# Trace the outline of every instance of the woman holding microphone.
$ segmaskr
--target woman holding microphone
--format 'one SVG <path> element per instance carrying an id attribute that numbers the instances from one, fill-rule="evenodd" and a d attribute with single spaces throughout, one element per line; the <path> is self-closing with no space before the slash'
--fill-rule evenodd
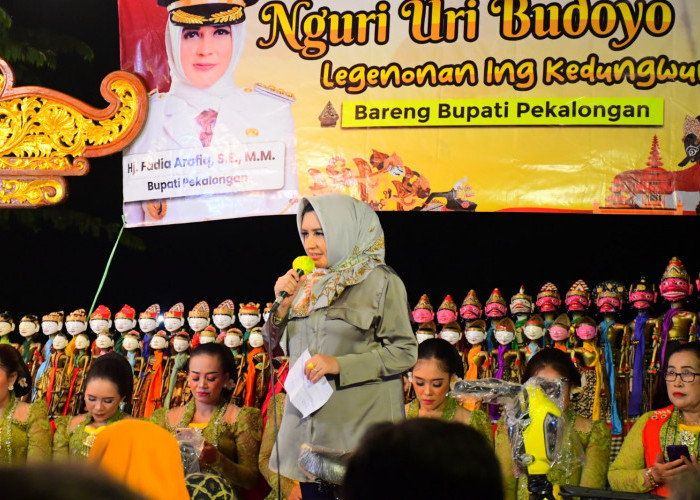
<path id="1" fill-rule="evenodd" d="M 270 467 L 286 477 L 300 482 L 303 498 L 326 498 L 315 483 L 310 483 L 298 466 L 299 449 L 303 443 L 352 452 L 368 427 L 377 422 L 402 420 L 404 415 L 401 373 L 413 367 L 417 356 L 417 343 L 410 324 L 406 292 L 402 280 L 384 262 L 384 236 L 378 217 L 369 206 L 346 195 L 328 194 L 301 199 L 297 219 L 299 233 L 307 255 L 314 261 L 315 269 L 307 276 L 300 276 L 292 269 L 278 279 L 274 287 L 275 295 L 288 294 L 265 325 L 264 334 L 274 352 L 279 353 L 280 341 L 285 330 L 283 350 L 290 356 L 291 367 L 307 348 L 312 356 L 304 366 L 304 375 L 313 383 L 325 376 L 334 390 L 326 404 L 305 419 L 291 401 L 287 401 L 276 444 L 270 460 Z"/>

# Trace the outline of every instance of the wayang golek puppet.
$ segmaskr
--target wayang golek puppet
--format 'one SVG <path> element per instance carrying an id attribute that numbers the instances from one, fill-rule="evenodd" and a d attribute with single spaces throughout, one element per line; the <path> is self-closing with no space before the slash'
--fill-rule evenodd
<path id="1" fill-rule="evenodd" d="M 210 311 L 208 303 L 205 301 L 199 301 L 188 314 L 188 324 L 192 332 L 192 347 L 196 348 L 200 340 L 200 334 L 210 323 Z"/>
<path id="2" fill-rule="evenodd" d="M 232 326 L 235 320 L 235 305 L 233 301 L 229 299 L 227 299 L 222 302 L 213 310 L 212 319 L 213 323 L 219 331 L 219 335 L 223 337 L 228 329 Z"/>
<path id="3" fill-rule="evenodd" d="M 581 389 L 572 401 L 574 408 L 578 414 L 585 418 L 595 420 L 606 419 L 609 413 L 609 386 L 607 381 L 604 358 L 598 345 L 598 327 L 592 317 L 582 316 L 577 321 L 575 327 L 575 334 L 580 344 L 570 350 L 571 357 L 581 376 L 582 382 Z"/>
<path id="4" fill-rule="evenodd" d="M 160 304 L 153 304 L 144 311 L 139 314 L 139 321 L 138 319 L 139 328 L 143 337 L 142 342 L 142 354 L 145 359 L 147 359 L 150 353 L 150 342 L 152 334 L 156 331 L 160 321 Z M 184 310 L 184 306 L 179 302 L 180 310 L 180 320 L 182 320 L 182 311 Z"/>
<path id="5" fill-rule="evenodd" d="M 468 323 L 475 320 L 480 319 L 483 313 L 482 306 L 474 289 L 471 289 L 463 301 L 459 311 L 460 315 L 465 322 Z"/>
<path id="6" fill-rule="evenodd" d="M 536 305 L 538 312 L 542 315 L 544 322 L 545 333 L 548 333 L 548 330 L 555 320 L 561 304 L 561 300 L 559 292 L 556 286 L 552 282 L 548 282 L 543 285 L 538 293 L 536 300 Z M 548 337 L 545 334 L 545 339 Z"/>
<path id="7" fill-rule="evenodd" d="M 570 288 L 567 292 L 564 300 L 570 319 L 571 325 L 575 326 L 577 320 L 586 314 L 591 304 L 590 294 L 590 290 L 587 284 L 582 280 L 577 280 Z"/>
<path id="8" fill-rule="evenodd" d="M 167 375 L 167 389 L 163 405 L 167 408 L 173 408 L 186 403 L 190 400 L 191 392 L 187 380 L 187 365 L 190 355 L 190 338 L 188 333 L 184 330 L 180 330 L 173 335 L 171 339 L 172 346 L 174 353 L 171 357 L 172 361 L 169 365 L 169 369 Z M 204 338 L 205 337 L 200 337 L 200 341 Z"/>
<path id="9" fill-rule="evenodd" d="M 126 303 L 115 315 L 114 320 L 114 325 L 115 329 L 118 333 L 118 337 L 114 343 L 114 351 L 123 355 L 122 346 L 124 333 L 134 330 L 136 326 L 136 313 L 134 309 Z"/>
<path id="10" fill-rule="evenodd" d="M 507 305 L 498 288 L 495 288 L 486 302 L 484 309 L 486 317 L 489 318 L 489 326 L 486 340 L 487 348 L 490 352 L 495 348 L 496 344 L 493 339 L 496 327 L 500 320 L 506 316 L 507 312 Z"/>
<path id="11" fill-rule="evenodd" d="M 617 369 L 619 365 L 620 355 L 619 347 L 624 330 L 624 325 L 616 321 L 616 317 L 620 312 L 623 306 L 626 292 L 624 285 L 618 281 L 609 280 L 597 284 L 592 292 L 598 311 L 602 318 L 598 326 L 604 361 L 604 367 L 607 379 L 607 386 L 610 391 L 608 395 L 611 409 L 610 418 L 612 426 L 611 430 L 613 435 L 622 435 L 622 420 L 621 415 L 627 415 L 627 395 L 622 378 L 618 376 Z"/>
<path id="12" fill-rule="evenodd" d="M 105 332 L 109 335 L 109 331 L 112 325 L 111 313 L 110 309 L 103 305 L 99 305 L 92 313 L 90 316 L 89 326 L 94 335 L 97 336 Z M 92 349 L 91 351 L 94 356 L 98 351 L 95 340 L 92 345 Z"/>
<path id="13" fill-rule="evenodd" d="M 648 377 L 648 366 L 651 349 L 651 342 L 654 331 L 660 326 L 661 322 L 658 318 L 651 318 L 652 308 L 657 299 L 657 293 L 655 284 L 649 283 L 644 275 L 637 282 L 629 287 L 629 301 L 631 308 L 637 312 L 635 318 L 625 326 L 622 339 L 619 374 L 627 390 L 623 392 L 628 395 L 627 414 L 629 418 L 635 418 L 650 410 L 651 388 L 646 382 Z"/>
<path id="14" fill-rule="evenodd" d="M 511 297 L 509 306 L 510 312 L 514 319 L 516 339 L 519 346 L 523 346 L 526 340 L 523 337 L 523 329 L 529 317 L 532 313 L 534 309 L 534 305 L 531 296 L 525 293 L 524 286 L 521 285 L 519 292 Z"/>
<path id="15" fill-rule="evenodd" d="M 49 364 L 49 360 L 53 351 L 53 341 L 57 333 L 63 329 L 64 315 L 63 311 L 58 311 L 49 313 L 43 316 L 41 326 L 42 332 L 47 338 L 42 349 L 42 361 L 37 368 L 36 372 L 32 374 L 32 378 L 34 385 L 32 390 L 31 401 L 37 400 L 38 396 L 37 382 L 41 379 L 45 371 Z"/>
<path id="16" fill-rule="evenodd" d="M 525 344 L 520 349 L 523 360 L 524 359 L 525 363 L 544 346 L 544 334 L 545 336 L 544 322 L 543 318 L 538 314 L 533 314 L 526 322 L 522 329 Z"/>

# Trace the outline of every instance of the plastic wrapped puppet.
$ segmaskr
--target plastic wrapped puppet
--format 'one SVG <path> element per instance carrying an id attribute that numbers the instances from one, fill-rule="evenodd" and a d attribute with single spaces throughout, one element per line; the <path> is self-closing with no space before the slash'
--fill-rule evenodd
<path id="1" fill-rule="evenodd" d="M 493 339 L 495 329 L 500 320 L 506 316 L 507 310 L 507 305 L 498 288 L 495 288 L 492 292 L 484 307 L 485 315 L 490 319 L 486 340 L 487 348 L 490 352 L 498 345 Z"/>
<path id="2" fill-rule="evenodd" d="M 684 309 L 686 299 L 692 295 L 693 289 L 690 277 L 683 264 L 677 257 L 673 257 L 662 276 L 659 288 L 660 295 L 670 303 L 670 307 L 664 315 L 661 328 L 656 330 L 653 338 L 651 368 L 652 373 L 649 381 L 654 385 L 656 392 L 660 389 L 665 390 L 665 384 L 663 377 L 659 377 L 659 373 L 663 370 L 668 346 L 677 343 L 684 343 L 696 339 L 698 328 L 698 318 L 696 314 Z M 652 397 L 656 397 L 655 391 Z"/>
<path id="3" fill-rule="evenodd" d="M 212 319 L 213 322 L 222 337 L 225 333 L 233 324 L 235 320 L 235 305 L 232 300 L 228 299 L 221 303 L 213 310 Z"/>
<path id="4" fill-rule="evenodd" d="M 552 282 L 546 282 L 541 288 L 536 299 L 536 305 L 538 312 L 543 316 L 545 330 L 545 334 L 547 334 L 550 326 L 552 325 L 556 318 L 561 304 L 561 299 L 557 288 Z M 547 339 L 547 335 L 545 335 L 545 339 Z"/>
<path id="5" fill-rule="evenodd" d="M 647 371 L 652 337 L 654 330 L 662 323 L 656 318 L 651 318 L 651 309 L 657 298 L 656 286 L 648 281 L 643 275 L 638 282 L 630 287 L 629 294 L 629 301 L 632 309 L 636 311 L 636 317 L 625 326 L 622 340 L 620 366 L 619 373 L 627 389 L 623 394 L 628 395 L 627 414 L 628 418 L 636 418 L 651 410 L 650 400 L 649 385 L 645 383 L 648 375 Z"/>
<path id="6" fill-rule="evenodd" d="M 247 304 L 239 304 L 239 314 L 238 318 L 241 325 L 245 328 L 243 340 L 243 351 L 244 357 L 250 350 L 249 337 L 250 337 L 252 329 L 257 326 L 260 322 L 261 317 L 259 303 L 248 302 Z"/>
<path id="7" fill-rule="evenodd" d="M 201 301 L 195 305 L 193 309 L 188 312 L 188 324 L 192 332 L 192 337 L 191 344 L 193 349 L 196 348 L 200 340 L 200 334 L 210 323 L 210 311 L 208 303 L 205 301 Z"/>
<path id="8" fill-rule="evenodd" d="M 472 288 L 463 301 L 459 311 L 460 315 L 467 323 L 481 318 L 483 312 L 481 304 L 476 293 Z"/>
<path id="9" fill-rule="evenodd" d="M 57 312 L 52 312 L 43 316 L 41 326 L 42 332 L 47 338 L 42 350 L 42 360 L 41 364 L 37 366 L 36 372 L 32 374 L 33 387 L 31 400 L 35 402 L 38 398 L 37 380 L 40 380 L 49 364 L 49 359 L 53 351 L 53 340 L 55 336 L 63 328 L 64 314 L 62 310 Z"/>
<path id="10" fill-rule="evenodd" d="M 593 291 L 593 295 L 598 311 L 602 318 L 599 324 L 600 344 L 603 350 L 604 362 L 607 379 L 607 384 L 610 389 L 609 398 L 611 410 L 610 418 L 612 425 L 611 431 L 614 436 L 622 434 L 622 416 L 627 414 L 627 394 L 624 382 L 617 372 L 620 360 L 620 347 L 624 329 L 624 325 L 616 321 L 616 317 L 620 312 L 624 303 L 626 292 L 624 284 L 614 281 L 605 281 L 596 285 Z"/>
<path id="11" fill-rule="evenodd" d="M 169 359 L 167 352 L 169 334 L 164 330 L 160 330 L 152 336 L 150 343 L 151 354 L 148 359 L 142 378 L 139 381 L 134 393 L 133 416 L 139 418 L 149 418 L 153 411 L 161 407 L 164 394 L 164 385 L 166 382 L 164 375 L 166 371 Z"/>
<path id="12" fill-rule="evenodd" d="M 527 342 L 520 350 L 525 363 L 527 363 L 531 357 L 543 347 L 544 347 L 544 337 L 545 333 L 544 326 L 544 320 L 539 314 L 535 314 L 528 319 L 523 327 L 523 333 L 524 341 Z"/>
<path id="13" fill-rule="evenodd" d="M 142 343 L 142 356 L 147 360 L 150 353 L 150 343 L 151 337 L 157 328 L 160 321 L 160 308 L 159 304 L 153 304 L 144 311 L 140 313 L 138 322 L 139 324 L 139 328 L 143 336 Z M 185 309 L 181 302 L 172 308 L 171 312 L 176 306 L 180 305 L 180 320 L 182 320 L 182 313 Z"/>
<path id="14" fill-rule="evenodd" d="M 607 419 L 610 412 L 609 386 L 606 374 L 605 362 L 602 350 L 598 346 L 598 329 L 594 319 L 588 316 L 584 316 L 579 318 L 575 326 L 575 333 L 580 342 L 580 346 L 571 349 L 571 356 L 581 375 L 581 389 L 572 401 L 574 408 L 578 414 L 585 418 L 594 420 Z"/>
<path id="15" fill-rule="evenodd" d="M 570 319 L 571 325 L 575 326 L 577 320 L 586 314 L 591 304 L 590 294 L 590 290 L 587 284 L 582 280 L 577 280 L 570 288 L 567 292 L 565 298 L 565 303 Z"/>
<path id="16" fill-rule="evenodd" d="M 490 361 L 495 371 L 494 378 L 501 380 L 520 383 L 522 378 L 523 365 L 519 349 L 515 340 L 515 325 L 511 318 L 502 318 L 496 326 L 494 333 L 494 337 L 497 347 L 490 351 Z M 499 407 L 492 404 L 489 408 L 489 413 L 492 421 L 497 421 L 500 416 Z"/>
<path id="17" fill-rule="evenodd" d="M 568 352 L 570 347 L 571 327 L 569 317 L 565 314 L 560 314 L 549 327 L 548 334 L 553 343 L 552 347 L 560 350 L 564 352 Z"/>
<path id="18" fill-rule="evenodd" d="M 523 337 L 523 329 L 529 317 L 532 313 L 534 309 L 534 305 L 531 296 L 526 294 L 523 286 L 521 285 L 519 292 L 511 297 L 509 306 L 510 312 L 514 319 L 515 326 L 516 340 L 520 346 L 523 346 L 526 341 Z"/>
<path id="19" fill-rule="evenodd" d="M 69 358 L 66 371 L 67 376 L 65 380 L 67 383 L 65 403 L 61 400 L 62 407 L 59 408 L 62 415 L 77 415 L 82 412 L 84 401 L 85 378 L 91 362 L 90 341 L 86 332 L 76 334 L 74 338 L 74 348 Z"/>
<path id="20" fill-rule="evenodd" d="M 114 349 L 118 354 L 123 354 L 122 345 L 123 340 L 123 335 L 127 332 L 134 330 L 136 326 L 136 313 L 134 309 L 126 303 L 115 315 L 114 326 L 119 335 L 114 344 Z"/>
<path id="21" fill-rule="evenodd" d="M 11 332 L 15 330 L 15 324 L 12 315 L 6 311 L 0 314 L 0 343 L 6 344 L 10 344 L 16 347 L 19 347 L 15 344 L 11 344 L 10 340 L 10 336 Z"/>
<path id="22" fill-rule="evenodd" d="M 169 368 L 166 394 L 163 403 L 166 408 L 173 408 L 187 403 L 191 397 L 191 393 L 187 379 L 187 366 L 190 355 L 190 340 L 189 335 L 186 331 L 182 330 L 173 335 L 171 342 L 174 353 Z"/>

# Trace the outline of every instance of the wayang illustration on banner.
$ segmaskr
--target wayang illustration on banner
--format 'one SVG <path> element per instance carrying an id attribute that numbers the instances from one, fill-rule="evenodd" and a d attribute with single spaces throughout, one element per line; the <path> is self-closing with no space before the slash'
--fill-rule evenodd
<path id="1" fill-rule="evenodd" d="M 506 211 L 659 214 L 694 214 L 700 210 L 700 63 L 694 27 L 700 24 L 700 4 L 689 0 L 439 0 L 367 1 L 119 0 L 122 68 L 141 75 L 151 93 L 148 116 L 142 132 L 123 155 L 124 212 L 129 226 L 176 223 L 257 215 L 294 214 L 299 196 L 340 191 L 364 200 L 377 210 L 422 211 Z"/>

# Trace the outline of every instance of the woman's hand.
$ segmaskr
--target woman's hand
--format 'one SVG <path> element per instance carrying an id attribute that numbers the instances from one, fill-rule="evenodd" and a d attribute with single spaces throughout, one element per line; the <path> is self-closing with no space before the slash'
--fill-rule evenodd
<path id="1" fill-rule="evenodd" d="M 673 477 L 690 469 L 692 465 L 685 457 L 681 457 L 680 459 L 666 463 L 664 461 L 663 453 L 658 453 L 657 455 L 656 462 L 649 468 L 649 474 L 657 484 L 661 485 L 669 482 Z M 647 485 L 650 487 L 653 485 Z"/>
<path id="2" fill-rule="evenodd" d="M 217 448 L 212 444 L 206 441 L 205 440 L 204 445 L 199 457 L 200 461 L 206 463 L 210 464 L 216 462 L 219 457 L 219 452 Z"/>
<path id="3" fill-rule="evenodd" d="M 304 374 L 313 384 L 326 375 L 334 375 L 339 374 L 339 366 L 335 357 L 326 355 L 316 354 L 308 360 L 304 367 Z"/>
<path id="4" fill-rule="evenodd" d="M 287 297 L 281 302 L 276 314 L 279 318 L 285 316 L 291 304 L 293 298 L 308 276 L 305 275 L 300 277 L 295 269 L 290 269 L 287 273 L 277 279 L 274 288 L 275 297 L 278 297 L 283 291 L 287 293 Z"/>

